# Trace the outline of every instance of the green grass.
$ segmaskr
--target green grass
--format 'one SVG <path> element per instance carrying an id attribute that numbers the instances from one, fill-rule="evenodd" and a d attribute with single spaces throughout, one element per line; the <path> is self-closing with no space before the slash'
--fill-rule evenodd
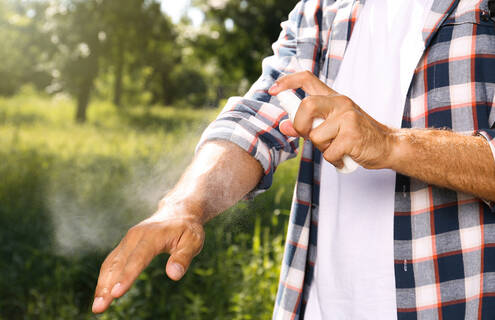
<path id="1" fill-rule="evenodd" d="M 284 238 L 297 164 L 295 159 L 278 168 L 273 188 L 251 202 L 242 202 L 207 225 L 207 239 L 202 253 L 196 258 L 185 278 L 176 284 L 164 276 L 165 256 L 158 257 L 140 277 L 133 289 L 102 316 L 96 317 L 89 312 L 100 263 L 112 247 L 116 245 L 128 228 L 151 214 L 161 196 L 171 188 L 191 159 L 201 132 L 215 116 L 218 111 L 163 107 L 136 107 L 119 110 L 107 102 L 95 102 L 90 106 L 87 124 L 79 125 L 73 122 L 74 102 L 66 97 L 50 98 L 31 94 L 25 94 L 12 98 L 0 98 L 0 218 L 0 319 L 266 319 L 270 317 L 277 285 Z"/>

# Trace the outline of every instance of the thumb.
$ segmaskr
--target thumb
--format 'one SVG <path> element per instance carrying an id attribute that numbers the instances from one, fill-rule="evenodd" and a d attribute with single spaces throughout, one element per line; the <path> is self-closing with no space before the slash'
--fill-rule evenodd
<path id="1" fill-rule="evenodd" d="M 167 263 L 166 268 L 166 273 L 169 278 L 175 281 L 177 281 L 181 279 L 185 273 L 191 261 L 191 259 L 188 260 L 184 259 L 178 259 L 177 257 L 171 256 L 170 256 Z"/>
<path id="2" fill-rule="evenodd" d="M 190 233 L 186 232 L 181 238 L 175 249 L 171 251 L 171 255 L 168 260 L 166 267 L 166 272 L 169 278 L 175 281 L 179 280 L 183 277 L 189 266 L 193 258 L 201 251 L 203 244 L 204 238 L 204 234 L 196 235 L 198 234 Z"/>

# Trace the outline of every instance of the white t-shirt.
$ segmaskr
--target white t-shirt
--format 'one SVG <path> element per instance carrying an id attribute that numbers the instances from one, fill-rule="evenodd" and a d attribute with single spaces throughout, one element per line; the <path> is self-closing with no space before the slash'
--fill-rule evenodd
<path id="1" fill-rule="evenodd" d="M 347 175 L 338 173 L 332 165 L 322 159 L 317 249 L 315 273 L 304 318 L 311 320 L 329 319 L 346 320 L 377 319 L 384 320 L 397 319 L 394 265 L 393 231 L 395 172 L 388 170 L 368 170 L 360 168 L 355 172 Z M 342 94 L 348 96 L 376 120 L 392 127 L 400 127 L 406 96 L 415 69 L 424 51 L 422 31 L 427 14 L 431 8 L 433 0 L 367 0 L 356 24 L 333 88 Z"/>

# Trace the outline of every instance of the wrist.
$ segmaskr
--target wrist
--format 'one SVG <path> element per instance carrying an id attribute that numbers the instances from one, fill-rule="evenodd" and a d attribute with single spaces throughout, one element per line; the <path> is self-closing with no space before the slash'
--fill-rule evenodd
<path id="1" fill-rule="evenodd" d="M 404 137 L 407 133 L 402 129 L 390 129 L 386 137 L 386 145 L 387 151 L 383 160 L 382 169 L 389 169 L 396 170 L 397 166 L 400 161 L 400 156 L 404 147 Z"/>
<path id="2" fill-rule="evenodd" d="M 176 196 L 170 194 L 166 196 L 159 202 L 158 209 L 151 217 L 155 220 L 159 220 L 180 219 L 187 220 L 204 225 L 206 221 L 206 215 L 202 205 L 192 199 L 186 198 L 180 198 Z"/>
<path id="3" fill-rule="evenodd" d="M 411 133 L 409 129 L 397 129 L 392 131 L 389 135 L 389 141 L 390 151 L 386 161 L 386 165 L 385 168 L 391 169 L 398 172 L 401 165 L 402 159 L 404 155 L 407 151 L 409 142 L 411 138 L 409 133 Z"/>

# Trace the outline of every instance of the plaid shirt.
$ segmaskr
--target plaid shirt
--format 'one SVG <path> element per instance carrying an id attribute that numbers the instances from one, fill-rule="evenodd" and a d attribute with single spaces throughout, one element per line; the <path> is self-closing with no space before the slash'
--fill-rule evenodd
<path id="1" fill-rule="evenodd" d="M 397 174 L 396 185 L 394 227 L 395 270 L 398 319 L 495 319 L 495 214 L 486 203 L 470 195 L 433 186 L 418 180 Z M 449 128 L 456 132 L 480 134 L 487 138 L 495 154 L 495 65 L 495 24 L 488 18 L 487 0 L 435 0 L 423 31 L 426 50 L 417 66 L 407 97 L 402 128 Z M 331 86 L 336 77 L 355 23 L 365 0 L 302 0 L 282 24 L 283 30 L 279 39 L 273 46 L 274 55 L 263 60 L 263 74 L 243 98 L 231 98 L 220 115 L 204 133 L 200 144 L 207 140 L 224 139 L 234 142 L 260 161 L 266 173 L 253 195 L 270 187 L 274 170 L 280 162 L 295 156 L 299 140 L 284 136 L 279 130 L 280 121 L 287 118 L 277 99 L 266 92 L 274 81 L 282 75 L 293 72 L 297 65 L 309 70 Z M 305 140 L 292 208 L 285 252 L 273 319 L 302 319 L 313 275 L 317 240 L 320 168 L 321 153 Z"/>

